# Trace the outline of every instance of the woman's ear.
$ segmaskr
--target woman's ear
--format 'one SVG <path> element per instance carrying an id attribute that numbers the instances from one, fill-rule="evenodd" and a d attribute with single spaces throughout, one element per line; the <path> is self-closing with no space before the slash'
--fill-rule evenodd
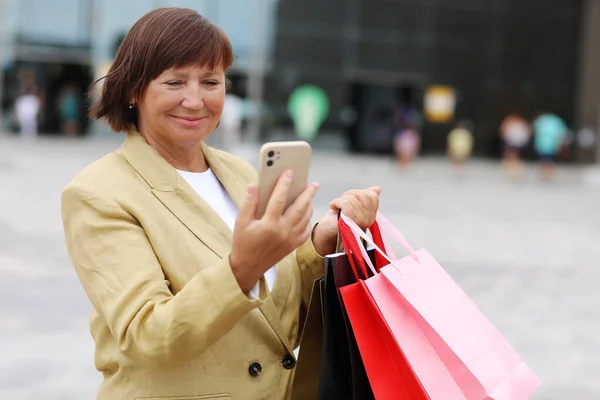
<path id="1" fill-rule="evenodd" d="M 134 103 L 132 104 L 138 105 L 141 96 L 133 92 L 130 92 L 128 96 L 128 102 L 129 104 Z"/>

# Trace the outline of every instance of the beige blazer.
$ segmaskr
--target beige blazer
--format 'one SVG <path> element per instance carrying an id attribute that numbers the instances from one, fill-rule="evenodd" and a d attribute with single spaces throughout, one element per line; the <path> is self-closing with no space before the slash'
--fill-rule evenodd
<path id="1" fill-rule="evenodd" d="M 171 400 L 222 399 L 285 399 L 289 397 L 295 366 L 293 351 L 299 339 L 301 312 L 307 304 L 313 281 L 323 273 L 323 260 L 315 251 L 310 241 L 278 264 L 274 287 L 270 294 L 262 278 L 260 300 L 250 300 L 240 289 L 227 262 L 232 240 L 232 232 L 216 213 L 138 133 L 130 132 L 120 149 L 95 162 L 76 176 L 64 189 L 62 197 L 62 214 L 68 251 L 76 271 L 93 306 L 90 322 L 92 335 L 96 345 L 95 366 L 105 377 L 97 395 L 102 400 L 154 399 Z M 254 169 L 241 159 L 202 144 L 202 150 L 211 168 L 239 208 L 249 183 L 257 179 Z"/>

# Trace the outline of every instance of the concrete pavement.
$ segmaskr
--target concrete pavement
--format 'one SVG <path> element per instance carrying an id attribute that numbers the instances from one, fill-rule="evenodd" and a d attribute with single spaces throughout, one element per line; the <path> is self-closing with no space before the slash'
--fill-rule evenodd
<path id="1" fill-rule="evenodd" d="M 563 168 L 556 183 L 539 183 L 534 166 L 528 167 L 525 179 L 517 183 L 509 182 L 495 162 L 473 162 L 461 177 L 456 177 L 444 159 L 422 159 L 411 171 L 399 172 L 387 158 L 351 156 L 338 152 L 314 152 L 311 178 L 322 183 L 316 202 L 315 218 L 324 212 L 328 201 L 345 190 L 355 187 L 382 186 L 381 210 L 400 228 L 414 247 L 425 246 L 449 272 L 505 335 L 545 383 L 533 399 L 600 399 L 600 293 L 598 286 L 600 275 L 600 188 L 584 184 L 584 175 L 576 168 Z M 74 400 L 94 398 L 100 375 L 93 367 L 93 346 L 87 323 L 90 306 L 75 275 L 65 250 L 59 210 L 61 189 L 75 173 L 119 144 L 111 138 L 91 140 L 42 140 L 30 143 L 0 136 L 0 275 L 0 291 L 5 299 L 0 306 L 0 399 L 25 399 Z"/>

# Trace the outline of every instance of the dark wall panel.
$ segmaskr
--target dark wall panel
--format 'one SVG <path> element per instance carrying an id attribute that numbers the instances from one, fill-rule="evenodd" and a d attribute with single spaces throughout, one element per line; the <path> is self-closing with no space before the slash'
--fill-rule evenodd
<path id="1" fill-rule="evenodd" d="M 358 104 L 351 93 L 369 96 L 370 90 L 356 90 L 357 85 L 397 87 L 410 84 L 420 93 L 429 84 L 449 84 L 455 86 L 460 95 L 456 118 L 469 118 L 475 122 L 478 153 L 497 152 L 497 126 L 508 109 L 519 108 L 529 116 L 539 110 L 548 110 L 560 113 L 569 123 L 573 123 L 580 36 L 581 0 L 337 0 L 333 1 L 311 0 L 305 1 L 283 0 L 279 3 L 277 44 L 274 59 L 273 81 L 278 81 L 292 70 L 299 81 L 310 81 L 336 92 L 329 95 L 335 98 L 332 117 L 329 122 L 334 125 L 340 108 L 348 104 Z M 437 126 L 435 135 L 426 142 L 432 151 L 442 151 L 446 139 Z M 274 102 L 281 101 L 283 93 L 275 94 L 276 90 L 268 90 Z M 416 75 L 422 79 L 415 81 L 403 77 Z"/>

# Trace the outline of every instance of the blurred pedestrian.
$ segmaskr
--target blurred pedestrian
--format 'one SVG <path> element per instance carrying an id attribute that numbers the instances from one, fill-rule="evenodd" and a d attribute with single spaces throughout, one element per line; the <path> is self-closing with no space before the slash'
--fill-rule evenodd
<path id="1" fill-rule="evenodd" d="M 500 133 L 504 143 L 504 152 L 503 156 L 505 169 L 511 178 L 516 178 L 520 177 L 522 169 L 521 153 L 531 139 L 531 127 L 527 120 L 522 116 L 516 113 L 511 113 L 504 118 L 500 127 Z"/>
<path id="2" fill-rule="evenodd" d="M 421 141 L 420 134 L 420 129 L 422 125 L 422 118 L 420 113 L 417 108 L 410 103 L 410 99 L 406 97 L 401 99 L 395 109 L 394 122 L 395 129 L 394 140 L 394 149 L 397 163 L 400 168 L 407 168 L 416 158 L 420 150 Z"/>
<path id="3" fill-rule="evenodd" d="M 541 113 L 535 120 L 533 124 L 534 130 L 534 147 L 539 157 L 541 166 L 541 175 L 543 179 L 548 180 L 553 179 L 555 175 L 557 157 L 562 148 L 565 143 L 568 129 L 564 121 L 557 115 L 550 113 Z"/>
<path id="4" fill-rule="evenodd" d="M 41 106 L 41 101 L 33 87 L 28 87 L 23 89 L 22 94 L 16 99 L 14 107 L 15 109 L 15 113 L 19 127 L 21 136 L 25 138 L 33 138 L 37 136 L 38 132 L 38 117 Z"/>
<path id="5" fill-rule="evenodd" d="M 67 83 L 61 90 L 57 100 L 62 132 L 68 136 L 74 136 L 80 133 L 81 105 L 81 92 L 75 83 Z"/>
<path id="6" fill-rule="evenodd" d="M 408 127 L 402 130 L 398 130 L 394 140 L 394 147 L 397 163 L 400 168 L 408 168 L 417 156 L 420 149 L 420 136 L 416 128 L 412 127 Z"/>
<path id="7" fill-rule="evenodd" d="M 224 106 L 219 125 L 221 132 L 222 148 L 229 152 L 235 152 L 241 144 L 241 134 L 243 115 L 243 100 L 237 96 L 231 93 L 228 93 L 225 98 Z"/>
<path id="8" fill-rule="evenodd" d="M 455 125 L 454 129 L 452 129 L 447 138 L 447 152 L 453 163 L 456 172 L 461 172 L 472 153 L 474 141 L 470 122 L 466 121 L 461 121 Z"/>

